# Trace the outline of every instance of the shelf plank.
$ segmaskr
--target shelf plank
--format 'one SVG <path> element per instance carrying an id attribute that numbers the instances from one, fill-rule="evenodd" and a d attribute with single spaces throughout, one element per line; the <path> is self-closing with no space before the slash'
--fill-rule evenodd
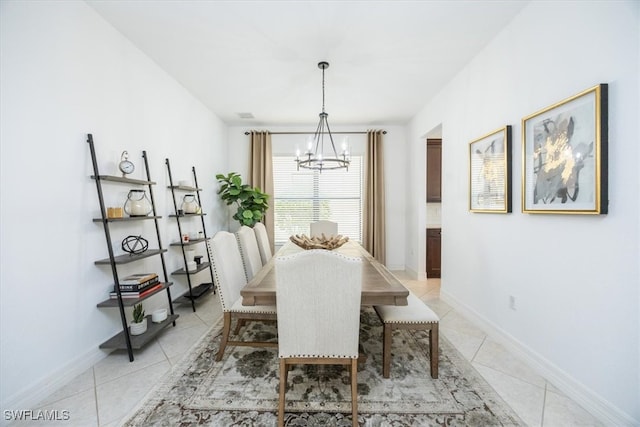
<path id="1" fill-rule="evenodd" d="M 159 219 L 163 217 L 161 216 L 136 216 L 132 217 L 110 218 L 106 218 L 106 222 L 116 222 L 135 221 L 153 219 Z M 94 217 L 93 222 L 103 222 L 103 218 L 95 218 Z"/>
<path id="2" fill-rule="evenodd" d="M 180 215 L 172 214 L 169 215 L 170 218 L 176 218 L 195 217 L 204 216 L 207 214 L 205 213 L 201 213 L 199 214 L 184 214 Z"/>
<path id="3" fill-rule="evenodd" d="M 157 289 L 153 292 L 148 294 L 141 298 L 122 298 L 123 306 L 132 306 L 164 290 L 173 285 L 173 282 L 167 282 L 165 283 L 161 283 L 162 287 Z M 109 298 L 97 304 L 97 307 L 102 308 L 118 308 L 118 299 Z"/>
<path id="4" fill-rule="evenodd" d="M 146 344 L 152 340 L 164 329 L 170 324 L 174 322 L 180 315 L 175 314 L 167 316 L 167 319 L 160 323 L 153 323 L 151 320 L 151 315 L 146 316 L 147 320 L 147 331 L 140 335 L 130 335 L 131 343 L 131 347 L 137 350 L 142 348 Z M 127 349 L 124 330 L 100 345 L 99 348 L 116 349 Z"/>
<path id="5" fill-rule="evenodd" d="M 121 264 L 125 264 L 149 257 L 161 254 L 162 253 L 167 252 L 167 249 L 155 249 L 153 250 L 147 250 L 141 254 L 137 254 L 133 255 L 127 254 L 116 256 L 114 258 L 115 264 L 119 265 Z M 109 265 L 112 261 L 108 258 L 100 260 L 93 262 L 97 265 Z"/>
<path id="6" fill-rule="evenodd" d="M 209 291 L 213 289 L 213 283 L 209 282 L 207 283 L 203 283 L 191 289 L 191 294 L 188 290 L 174 301 L 178 302 L 181 300 L 190 303 L 192 299 L 197 299 L 205 294 Z"/>
<path id="7" fill-rule="evenodd" d="M 192 275 L 209 268 L 210 264 L 209 262 L 204 262 L 196 266 L 198 267 L 195 269 L 197 270 L 188 272 L 183 268 L 179 269 L 171 273 L 173 275 L 184 275 L 188 274 Z"/>
<path id="8" fill-rule="evenodd" d="M 203 189 L 199 188 L 188 186 L 175 185 L 173 186 L 168 186 L 167 188 L 175 190 L 188 191 L 203 191 L 201 190 Z"/>
<path id="9" fill-rule="evenodd" d="M 171 246 L 189 246 L 197 244 L 211 240 L 211 238 L 207 237 L 209 238 L 195 239 L 190 239 L 189 242 L 174 242 L 169 245 Z"/>
<path id="10" fill-rule="evenodd" d="M 125 177 L 106 175 L 99 175 L 100 180 L 105 181 L 124 183 L 136 185 L 155 185 L 157 182 L 151 181 L 134 179 Z M 91 175 L 91 179 L 96 179 L 96 175 Z"/>

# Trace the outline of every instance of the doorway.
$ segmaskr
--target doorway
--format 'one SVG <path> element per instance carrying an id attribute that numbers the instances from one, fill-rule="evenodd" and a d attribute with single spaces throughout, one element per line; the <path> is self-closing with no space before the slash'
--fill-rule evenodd
<path id="1" fill-rule="evenodd" d="M 426 143 L 426 244 L 425 252 L 426 258 L 425 266 L 427 278 L 441 278 L 441 213 L 442 191 L 442 139 L 439 134 L 432 136 L 427 136 Z"/>

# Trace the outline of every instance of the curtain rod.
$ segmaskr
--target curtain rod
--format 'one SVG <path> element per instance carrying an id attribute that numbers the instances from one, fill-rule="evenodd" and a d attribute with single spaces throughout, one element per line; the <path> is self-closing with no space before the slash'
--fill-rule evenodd
<path id="1" fill-rule="evenodd" d="M 316 133 L 317 132 L 301 132 L 292 131 L 288 132 L 269 132 L 270 134 L 275 135 L 281 134 L 298 135 L 305 135 L 309 134 L 312 135 Z M 365 134 L 368 132 L 366 131 L 347 131 L 343 132 L 331 132 L 331 134 Z M 245 131 L 244 135 L 249 135 L 250 133 L 249 131 Z M 387 130 L 383 130 L 382 132 L 383 134 L 387 134 Z M 322 134 L 328 134 L 328 132 L 322 132 Z"/>

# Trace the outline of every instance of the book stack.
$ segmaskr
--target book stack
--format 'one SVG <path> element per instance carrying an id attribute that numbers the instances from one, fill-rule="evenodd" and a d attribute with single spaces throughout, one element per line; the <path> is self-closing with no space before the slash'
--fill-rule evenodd
<path id="1" fill-rule="evenodd" d="M 139 273 L 137 274 L 133 274 L 123 278 L 119 282 L 120 293 L 123 298 L 140 298 L 149 294 L 162 287 L 157 274 L 153 273 Z M 114 290 L 109 294 L 112 299 L 117 299 L 117 285 L 114 285 Z"/>

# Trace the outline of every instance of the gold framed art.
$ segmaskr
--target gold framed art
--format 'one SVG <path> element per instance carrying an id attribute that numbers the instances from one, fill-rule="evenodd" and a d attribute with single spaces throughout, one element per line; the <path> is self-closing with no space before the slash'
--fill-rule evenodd
<path id="1" fill-rule="evenodd" d="M 608 84 L 599 84 L 522 119 L 522 213 L 570 214 L 606 214 L 608 201 L 607 174 L 608 120 Z"/>
<path id="2" fill-rule="evenodd" d="M 507 125 L 469 143 L 469 210 L 473 212 L 496 213 L 508 213 L 512 211 L 511 200 L 511 126 Z"/>

